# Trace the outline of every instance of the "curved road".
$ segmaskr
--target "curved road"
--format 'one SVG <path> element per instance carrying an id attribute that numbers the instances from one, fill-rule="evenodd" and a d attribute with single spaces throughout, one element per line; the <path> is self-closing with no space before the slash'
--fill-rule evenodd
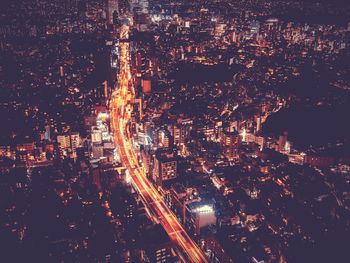
<path id="1" fill-rule="evenodd" d="M 122 164 L 128 169 L 130 177 L 134 186 L 140 195 L 145 205 L 150 212 L 157 217 L 159 221 L 175 245 L 183 251 L 187 258 L 186 262 L 208 262 L 203 252 L 191 238 L 184 229 L 170 209 L 166 205 L 158 192 L 147 178 L 143 168 L 139 164 L 134 150 L 132 147 L 132 139 L 127 137 L 126 124 L 130 121 L 132 108 L 131 103 L 135 95 L 134 89 L 132 84 L 129 60 L 130 58 L 129 43 L 125 42 L 120 42 L 120 71 L 118 77 L 119 88 L 114 92 L 110 102 L 111 118 L 112 127 L 114 131 L 115 141 L 117 145 Z M 128 27 L 123 26 L 121 35 L 128 36 Z"/>

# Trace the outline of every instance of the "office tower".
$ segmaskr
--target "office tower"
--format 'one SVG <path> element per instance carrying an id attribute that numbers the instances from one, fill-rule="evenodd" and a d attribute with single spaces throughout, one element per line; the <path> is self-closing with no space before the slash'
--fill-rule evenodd
<path id="1" fill-rule="evenodd" d="M 166 181 L 176 178 L 177 174 L 177 158 L 174 152 L 168 149 L 161 149 L 157 150 L 154 158 L 153 175 L 153 180 L 160 186 Z"/>

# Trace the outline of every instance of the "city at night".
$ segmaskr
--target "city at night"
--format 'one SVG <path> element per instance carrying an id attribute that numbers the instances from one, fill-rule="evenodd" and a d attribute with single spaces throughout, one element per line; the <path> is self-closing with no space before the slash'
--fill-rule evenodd
<path id="1" fill-rule="evenodd" d="M 345 263 L 350 261 L 350 0 L 0 0 L 0 262 L 7 263 L 274 263 Z"/>

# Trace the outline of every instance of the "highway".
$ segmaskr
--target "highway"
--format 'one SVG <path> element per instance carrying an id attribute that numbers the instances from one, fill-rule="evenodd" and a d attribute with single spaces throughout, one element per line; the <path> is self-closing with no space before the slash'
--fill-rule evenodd
<path id="1" fill-rule="evenodd" d="M 130 58 L 129 43 L 125 41 L 120 43 L 120 71 L 118 75 L 118 87 L 113 93 L 110 103 L 111 119 L 111 123 L 115 138 L 115 142 L 117 146 L 122 164 L 127 168 L 132 184 L 141 197 L 142 200 L 148 210 L 163 227 L 176 247 L 186 256 L 186 262 L 208 262 L 203 252 L 186 232 L 176 217 L 164 202 L 160 194 L 146 176 L 143 168 L 139 163 L 135 152 L 132 146 L 132 139 L 127 131 L 126 124 L 130 121 L 131 117 L 132 102 L 135 96 L 131 75 L 130 64 Z M 127 38 L 129 30 L 128 26 L 123 26 L 121 34 L 123 38 Z"/>

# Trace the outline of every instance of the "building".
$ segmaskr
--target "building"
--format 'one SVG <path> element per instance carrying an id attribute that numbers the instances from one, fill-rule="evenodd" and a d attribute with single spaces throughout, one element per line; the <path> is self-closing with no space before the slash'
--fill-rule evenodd
<path id="1" fill-rule="evenodd" d="M 92 148 L 92 154 L 93 158 L 98 159 L 104 156 L 104 147 L 101 145 L 93 145 Z"/>
<path id="2" fill-rule="evenodd" d="M 71 133 L 70 136 L 70 140 L 72 152 L 75 153 L 77 148 L 80 146 L 80 136 L 78 132 L 74 132 L 76 133 Z"/>
<path id="3" fill-rule="evenodd" d="M 118 0 L 107 0 L 107 20 L 109 24 L 113 24 L 113 17 L 115 13 L 117 14 L 119 13 L 118 4 Z"/>
<path id="4" fill-rule="evenodd" d="M 192 125 L 190 124 L 184 124 L 180 122 L 179 122 L 170 127 L 170 132 L 172 136 L 174 145 L 176 146 L 180 146 L 184 144 L 186 139 L 189 135 L 191 130 L 192 130 Z"/>
<path id="5" fill-rule="evenodd" d="M 173 262 L 178 262 L 178 258 L 176 254 L 171 241 L 163 228 L 159 225 L 155 225 L 155 226 L 147 230 L 144 235 L 144 240 L 145 248 L 142 260 L 142 262 L 162 263 Z"/>
<path id="6" fill-rule="evenodd" d="M 34 160 L 37 150 L 36 149 L 35 143 L 31 141 L 27 141 L 29 142 L 24 142 L 16 145 L 16 155 L 21 161 L 25 161 Z"/>
<path id="7" fill-rule="evenodd" d="M 96 126 L 97 118 L 95 115 L 90 115 L 88 116 L 84 116 L 84 127 L 87 131 L 88 130 L 93 126 Z"/>
<path id="8" fill-rule="evenodd" d="M 94 129 L 91 134 L 91 139 L 92 143 L 97 144 L 101 144 L 102 142 L 102 132 L 100 130 L 96 129 Z"/>
<path id="9" fill-rule="evenodd" d="M 77 148 L 80 147 L 80 136 L 78 132 L 73 132 L 75 133 L 60 135 L 58 135 L 57 138 L 58 147 L 60 152 L 60 156 L 62 157 L 66 157 L 70 155 L 71 154 L 73 154 L 73 157 L 75 157 Z"/>
<path id="10" fill-rule="evenodd" d="M 172 134 L 174 141 L 174 145 L 180 145 L 178 144 L 182 143 L 181 132 L 181 127 L 180 129 L 179 125 L 173 125 Z"/>
<path id="11" fill-rule="evenodd" d="M 60 149 L 66 149 L 70 148 L 70 136 L 68 135 L 58 135 L 57 138 L 57 142 Z"/>
<path id="12" fill-rule="evenodd" d="M 214 208 L 214 203 L 212 199 L 204 198 L 196 187 L 185 187 L 182 185 L 176 184 L 171 186 L 167 195 L 166 200 L 168 204 L 173 210 L 182 220 L 187 227 L 193 231 L 196 235 L 200 234 L 201 229 L 211 225 L 215 225 L 217 221 Z"/>
<path id="13" fill-rule="evenodd" d="M 45 140 L 50 141 L 51 139 L 51 137 L 50 126 L 48 125 L 45 126 L 44 138 Z"/>
<path id="14" fill-rule="evenodd" d="M 187 202 L 185 214 L 186 213 L 185 221 L 186 219 L 185 224 L 189 225 L 193 230 L 196 235 L 199 235 L 201 230 L 205 227 L 212 225 L 216 225 L 216 221 L 217 219 L 215 214 L 214 205 L 212 201 L 207 201 L 201 200 L 203 201 L 193 202 L 188 203 Z"/>
<path id="15" fill-rule="evenodd" d="M 141 157 L 143 165 L 144 165 L 147 176 L 150 176 L 150 174 L 152 170 L 151 155 L 149 150 L 143 150 L 141 153 Z"/>
<path id="16" fill-rule="evenodd" d="M 70 140 L 70 136 L 68 135 L 58 135 L 57 137 L 57 141 L 60 154 L 61 157 L 67 157 L 70 151 L 70 145 L 71 147 Z"/>
<path id="17" fill-rule="evenodd" d="M 240 144 L 241 138 L 238 132 L 236 131 L 230 132 L 226 130 L 224 130 L 220 139 L 220 142 L 224 150 L 225 155 L 230 159 L 232 159 L 236 157 L 238 152 L 238 148 Z"/>
<path id="18" fill-rule="evenodd" d="M 285 151 L 285 147 L 287 142 L 288 137 L 288 133 L 286 132 L 284 133 L 282 134 L 284 135 L 280 135 L 279 138 L 278 143 L 278 147 L 279 151 Z"/>
<path id="19" fill-rule="evenodd" d="M 158 149 L 155 154 L 154 160 L 153 171 L 153 179 L 156 183 L 158 186 L 162 186 L 163 182 L 176 178 L 177 174 L 177 157 L 174 152 L 168 149 Z"/>
<path id="20" fill-rule="evenodd" d="M 149 4 L 148 0 L 131 0 L 130 3 L 130 9 L 135 12 L 139 14 L 147 14 L 148 12 Z"/>
<path id="21" fill-rule="evenodd" d="M 257 118 L 256 116 L 256 132 L 259 132 L 261 130 L 262 124 L 262 119 L 259 115 Z"/>
<path id="22" fill-rule="evenodd" d="M 212 123 L 208 123 L 210 124 L 203 125 L 197 128 L 198 135 L 199 134 L 201 134 L 205 136 L 207 140 L 214 140 L 215 138 L 215 128 L 213 124 Z"/>
<path id="23" fill-rule="evenodd" d="M 35 147 L 35 143 L 33 142 L 25 142 L 27 143 L 23 143 L 17 144 L 17 151 L 23 151 L 30 152 L 34 151 Z"/>
<path id="24" fill-rule="evenodd" d="M 142 93 L 143 92 L 145 94 L 150 94 L 152 90 L 151 80 L 149 79 L 144 78 L 144 79 L 141 80 Z"/>
<path id="25" fill-rule="evenodd" d="M 264 149 L 265 142 L 265 138 L 261 136 L 257 136 L 254 134 L 250 133 L 246 133 L 245 140 L 245 142 L 249 144 L 251 143 L 259 145 L 259 149 L 262 150 Z"/>
<path id="26" fill-rule="evenodd" d="M 168 148 L 172 146 L 173 140 L 171 134 L 168 129 L 160 129 L 156 131 L 156 136 L 155 141 L 157 146 L 161 148 Z"/>
<path id="27" fill-rule="evenodd" d="M 213 237 L 209 237 L 206 241 L 206 247 L 209 252 L 209 258 L 210 262 L 227 262 L 232 263 L 234 262 L 233 259 L 228 256 L 220 243 L 217 239 Z"/>

